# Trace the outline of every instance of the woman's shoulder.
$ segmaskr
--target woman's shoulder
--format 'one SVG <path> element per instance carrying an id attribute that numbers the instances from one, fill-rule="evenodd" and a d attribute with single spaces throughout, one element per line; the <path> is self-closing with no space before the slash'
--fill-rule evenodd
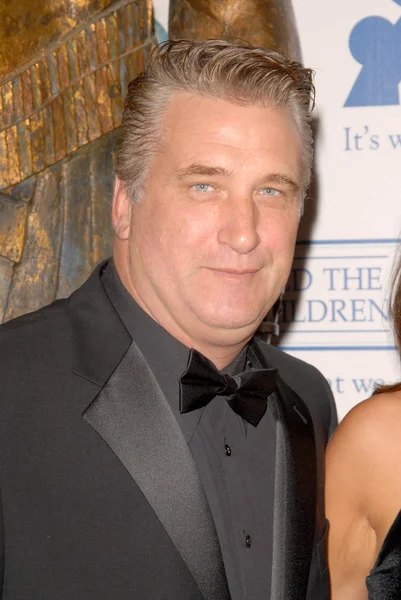
<path id="1" fill-rule="evenodd" d="M 378 392 L 369 398 L 355 405 L 351 411 L 346 415 L 345 419 L 355 418 L 369 420 L 372 418 L 387 418 L 392 416 L 401 415 L 401 390 L 395 391 L 385 391 L 381 393 Z"/>
<path id="2" fill-rule="evenodd" d="M 376 444 L 381 447 L 399 440 L 401 446 L 401 391 L 379 393 L 357 404 L 345 417 L 338 427 L 333 438 L 332 443 L 340 444 L 345 443 L 350 444 L 357 449 L 368 451 L 374 447 L 377 450 Z M 396 441 L 392 436 L 396 435 Z"/>

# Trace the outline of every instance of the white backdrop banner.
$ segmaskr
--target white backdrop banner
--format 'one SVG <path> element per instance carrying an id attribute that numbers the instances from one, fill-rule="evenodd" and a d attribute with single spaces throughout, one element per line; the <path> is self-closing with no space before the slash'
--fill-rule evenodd
<path id="1" fill-rule="evenodd" d="M 401 70 L 401 0 L 339 0 L 335 3 L 318 0 L 293 0 L 305 64 L 315 69 L 317 90 L 315 159 L 316 169 L 313 197 L 300 228 L 299 243 L 284 308 L 282 329 L 286 331 L 279 343 L 283 348 L 317 366 L 329 380 L 336 398 L 340 418 L 357 402 L 369 396 L 376 383 L 391 382 L 401 377 L 388 316 L 389 279 L 401 226 L 401 115 L 400 92 Z"/>
<path id="2" fill-rule="evenodd" d="M 388 312 L 389 278 L 401 228 L 401 0 L 338 0 L 334 3 L 320 0 L 293 0 L 304 63 L 316 71 L 317 103 L 315 113 L 315 170 L 312 194 L 301 223 L 295 260 L 284 302 L 279 345 L 288 352 L 317 366 L 327 378 L 335 394 L 340 418 L 357 402 L 369 396 L 376 384 L 400 379 L 399 362 L 390 327 Z M 168 0 L 156 0 L 154 4 L 158 36 L 164 40 L 168 27 Z"/>

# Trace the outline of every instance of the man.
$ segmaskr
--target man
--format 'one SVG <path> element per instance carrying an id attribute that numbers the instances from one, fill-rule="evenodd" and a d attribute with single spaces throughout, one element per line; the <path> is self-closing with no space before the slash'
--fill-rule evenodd
<path id="1" fill-rule="evenodd" d="M 154 53 L 146 71 L 130 85 L 126 100 L 112 212 L 115 235 L 114 259 L 103 263 L 73 296 L 3 326 L 1 333 L 1 482 L 3 513 L 3 597 L 9 599 L 98 599 L 284 600 L 328 598 L 323 501 L 323 451 L 336 417 L 327 383 L 314 368 L 263 343 L 254 333 L 285 285 L 290 270 L 303 197 L 309 181 L 311 150 L 309 119 L 312 87 L 310 71 L 272 52 L 218 41 L 166 43 Z"/>

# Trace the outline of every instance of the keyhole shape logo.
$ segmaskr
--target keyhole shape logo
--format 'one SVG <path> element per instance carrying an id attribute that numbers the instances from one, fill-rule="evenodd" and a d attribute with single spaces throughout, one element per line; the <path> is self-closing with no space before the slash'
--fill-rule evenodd
<path id="1" fill-rule="evenodd" d="M 399 85 L 401 81 L 401 18 L 394 24 L 382 17 L 376 16 L 370 16 L 359 21 L 354 27 L 350 35 L 349 44 L 350 50 L 354 58 L 363 66 L 345 102 L 345 107 L 380 106 L 400 105 Z M 401 6 L 401 0 L 392 0 L 395 2 Z"/>

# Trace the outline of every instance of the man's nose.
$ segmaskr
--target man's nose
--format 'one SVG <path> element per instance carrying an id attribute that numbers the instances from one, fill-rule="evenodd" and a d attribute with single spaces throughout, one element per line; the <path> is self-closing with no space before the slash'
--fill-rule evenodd
<path id="1" fill-rule="evenodd" d="M 258 232 L 258 211 L 253 200 L 250 198 L 230 202 L 225 208 L 218 236 L 218 241 L 223 244 L 228 246 L 240 254 L 247 254 L 257 247 L 260 242 L 260 238 Z"/>

